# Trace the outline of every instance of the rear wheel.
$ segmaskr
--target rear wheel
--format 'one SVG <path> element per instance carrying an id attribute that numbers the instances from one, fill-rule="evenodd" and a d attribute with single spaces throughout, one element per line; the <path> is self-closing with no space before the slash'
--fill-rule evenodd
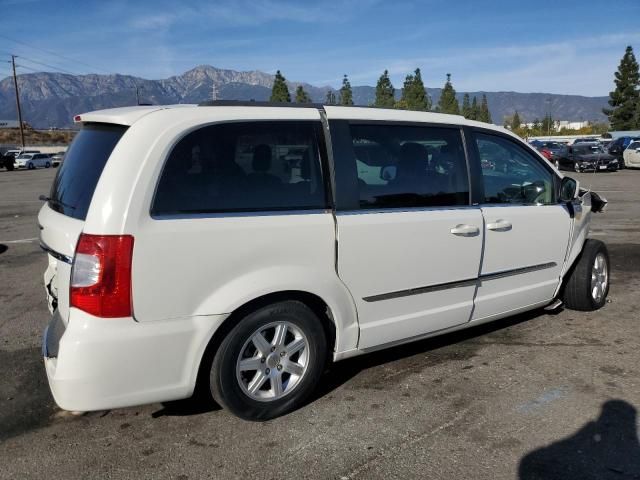
<path id="1" fill-rule="evenodd" d="M 31 163 L 28 163 L 28 169 L 30 170 L 35 168 L 33 164 L 34 163 L 29 162 Z"/>
<path id="2" fill-rule="evenodd" d="M 572 270 L 565 286 L 563 297 L 564 304 L 570 309 L 582 311 L 591 311 L 599 309 L 605 304 L 609 289 L 609 255 L 605 244 L 599 240 L 589 239 L 585 243 L 583 249 Z"/>
<path id="3" fill-rule="evenodd" d="M 303 303 L 296 301 L 286 301 L 273 304 L 259 309 L 242 318 L 222 342 L 214 357 L 210 373 L 210 389 L 215 400 L 236 415 L 246 420 L 267 420 L 284 414 L 300 406 L 315 387 L 323 371 L 326 357 L 326 337 L 319 318 Z"/>
<path id="4" fill-rule="evenodd" d="M 50 162 L 46 162 L 45 164 L 45 168 L 50 168 L 51 165 Z"/>

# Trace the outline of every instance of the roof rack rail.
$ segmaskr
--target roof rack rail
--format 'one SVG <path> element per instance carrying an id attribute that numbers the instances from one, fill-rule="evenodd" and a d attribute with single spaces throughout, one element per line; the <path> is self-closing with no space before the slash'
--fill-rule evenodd
<path id="1" fill-rule="evenodd" d="M 303 103 L 258 101 L 220 100 L 210 100 L 198 104 L 198 106 L 241 106 L 270 107 L 304 108 L 322 109 L 324 106 L 320 103 Z"/>

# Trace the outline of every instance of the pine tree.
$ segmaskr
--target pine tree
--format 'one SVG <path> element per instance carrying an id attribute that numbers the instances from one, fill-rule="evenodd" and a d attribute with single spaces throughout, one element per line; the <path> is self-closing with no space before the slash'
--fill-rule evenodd
<path id="1" fill-rule="evenodd" d="M 471 119 L 472 115 L 472 108 L 470 102 L 470 98 L 468 93 L 465 93 L 463 97 L 463 102 L 462 106 L 461 113 L 465 118 L 470 119 Z"/>
<path id="2" fill-rule="evenodd" d="M 640 91 L 638 90 L 640 86 L 640 75 L 638 62 L 637 62 L 631 46 L 627 46 L 625 53 L 615 74 L 615 78 L 614 82 L 616 87 L 614 91 L 610 92 L 610 98 L 608 102 L 612 109 L 603 109 L 603 111 L 609 118 L 612 130 L 631 130 L 640 127 Z"/>
<path id="3" fill-rule="evenodd" d="M 342 86 L 340 90 L 340 105 L 353 105 L 353 96 L 352 89 L 350 83 L 346 74 L 345 74 L 343 78 Z"/>
<path id="4" fill-rule="evenodd" d="M 336 100 L 336 96 L 334 92 L 335 91 L 329 90 L 328 89 L 325 100 L 325 104 L 330 105 L 334 105 L 337 103 Z"/>
<path id="5" fill-rule="evenodd" d="M 488 102 L 485 94 L 483 94 L 482 98 L 482 102 L 480 107 L 478 119 L 479 120 L 486 123 L 492 123 L 492 120 L 488 106 Z"/>
<path id="6" fill-rule="evenodd" d="M 471 109 L 471 113 L 469 119 L 473 120 L 477 120 L 479 119 L 480 111 L 477 103 L 477 99 L 474 95 L 472 102 Z"/>
<path id="7" fill-rule="evenodd" d="M 299 85 L 296 90 L 296 100 L 295 98 L 296 103 L 311 103 L 311 99 L 307 92 L 304 89 L 302 85 Z"/>
<path id="8" fill-rule="evenodd" d="M 277 70 L 272 89 L 270 100 L 272 102 L 291 102 L 290 94 L 287 86 L 285 77 L 281 73 L 279 70 Z"/>
<path id="9" fill-rule="evenodd" d="M 511 120 L 510 125 L 511 129 L 514 130 L 518 129 L 521 125 L 521 120 L 517 111 L 518 110 L 516 110 Z"/>
<path id="10" fill-rule="evenodd" d="M 389 78 L 387 69 L 385 70 L 378 80 L 376 87 L 376 94 L 374 104 L 375 107 L 393 107 L 395 102 L 394 93 L 394 88 Z"/>
<path id="11" fill-rule="evenodd" d="M 426 92 L 424 84 L 421 76 L 421 72 L 418 67 L 414 72 L 414 74 L 408 74 L 405 79 L 402 92 L 401 100 L 396 104 L 396 108 L 401 108 L 418 111 L 428 111 L 431 107 L 431 102 Z"/>
<path id="12" fill-rule="evenodd" d="M 460 111 L 458 102 L 456 98 L 456 93 L 451 83 L 451 74 L 447 73 L 447 80 L 441 94 L 438 104 L 438 111 L 442 113 L 459 115 Z"/>

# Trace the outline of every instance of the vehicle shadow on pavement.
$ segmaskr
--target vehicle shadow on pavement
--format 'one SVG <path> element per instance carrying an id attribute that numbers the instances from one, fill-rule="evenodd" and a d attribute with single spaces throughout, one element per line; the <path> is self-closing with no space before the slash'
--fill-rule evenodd
<path id="1" fill-rule="evenodd" d="M 329 394 L 367 369 L 396 362 L 409 361 L 410 357 L 443 349 L 431 358 L 422 357 L 415 362 L 415 368 L 419 369 L 452 360 L 463 360 L 473 357 L 482 344 L 473 340 L 489 334 L 501 331 L 504 335 L 508 335 L 507 328 L 537 318 L 558 315 L 562 310 L 554 311 L 535 310 L 492 322 L 458 331 L 398 346 L 330 364 L 318 387 L 305 404 L 311 403 Z M 406 367 L 400 364 L 397 369 L 401 370 Z M 376 388 L 375 384 L 370 387 Z"/>
<path id="2" fill-rule="evenodd" d="M 521 461 L 519 467 L 519 480 L 578 479 L 584 480 L 621 479 L 640 479 L 640 446 L 636 422 L 637 410 L 630 404 L 622 400 L 610 400 L 603 404 L 601 413 L 597 419 L 586 424 L 572 436 L 536 450 L 526 455 Z"/>
<path id="3" fill-rule="evenodd" d="M 8 246 L 4 244 L 0 244 L 0 254 L 6 253 L 5 252 L 8 250 Z"/>

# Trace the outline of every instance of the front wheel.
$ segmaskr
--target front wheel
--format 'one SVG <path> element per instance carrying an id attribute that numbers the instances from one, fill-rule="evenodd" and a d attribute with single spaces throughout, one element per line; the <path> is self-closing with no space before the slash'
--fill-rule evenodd
<path id="1" fill-rule="evenodd" d="M 608 251 L 605 244 L 599 240 L 587 239 L 582 251 L 569 275 L 563 293 L 563 302 L 570 309 L 582 311 L 591 311 L 599 309 L 605 304 L 609 289 L 610 266 Z"/>
<path id="2" fill-rule="evenodd" d="M 326 337 L 320 319 L 303 303 L 296 301 L 284 301 L 261 308 L 242 318 L 222 342 L 214 357 L 210 372 L 210 389 L 215 400 L 236 415 L 246 420 L 263 421 L 285 414 L 300 406 L 316 386 L 323 371 L 327 354 Z"/>
<path id="3" fill-rule="evenodd" d="M 45 168 L 50 168 L 51 165 L 50 162 L 46 162 L 45 164 Z"/>
<path id="4" fill-rule="evenodd" d="M 34 163 L 29 163 L 28 165 L 28 169 L 31 170 L 35 168 L 33 164 Z"/>

